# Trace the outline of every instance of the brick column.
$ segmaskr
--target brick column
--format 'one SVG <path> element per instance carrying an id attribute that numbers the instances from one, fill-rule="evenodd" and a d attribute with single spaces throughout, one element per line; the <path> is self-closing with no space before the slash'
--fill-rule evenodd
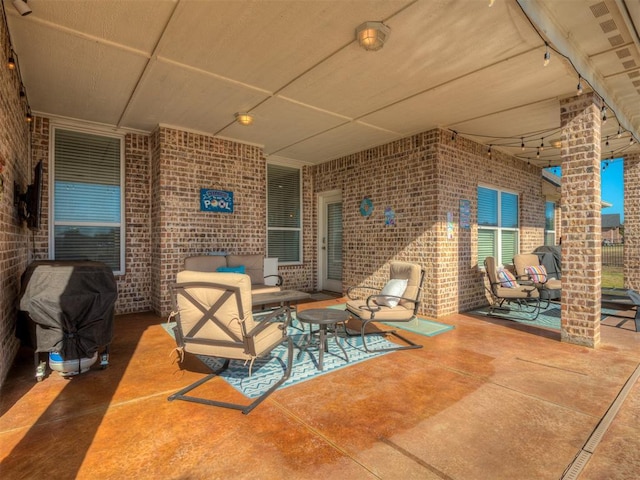
<path id="1" fill-rule="evenodd" d="M 624 157 L 624 258 L 624 282 L 625 288 L 633 289 L 640 292 L 640 190 L 637 185 L 640 185 L 640 154 L 630 154 Z"/>
<path id="2" fill-rule="evenodd" d="M 595 93 L 561 100 L 562 152 L 562 271 L 561 330 L 562 341 L 592 347 L 598 346 L 600 339 L 601 291 L 601 121 L 600 112 L 602 101 Z"/>

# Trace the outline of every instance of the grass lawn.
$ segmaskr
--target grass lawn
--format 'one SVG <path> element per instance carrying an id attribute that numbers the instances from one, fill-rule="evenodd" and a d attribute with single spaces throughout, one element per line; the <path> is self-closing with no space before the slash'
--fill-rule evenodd
<path id="1" fill-rule="evenodd" d="M 624 288 L 623 275 L 623 267 L 602 266 L 602 278 L 601 282 L 603 288 Z"/>

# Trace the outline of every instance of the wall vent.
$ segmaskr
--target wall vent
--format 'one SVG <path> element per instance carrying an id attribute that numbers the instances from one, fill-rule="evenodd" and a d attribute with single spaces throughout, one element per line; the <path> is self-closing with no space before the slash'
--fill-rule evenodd
<path id="1" fill-rule="evenodd" d="M 618 30 L 618 28 L 614 20 L 607 20 L 607 21 L 600 23 L 601 28 L 602 30 L 605 34 Z"/>
<path id="2" fill-rule="evenodd" d="M 629 49 L 627 48 L 626 48 L 616 51 L 616 53 L 620 60 L 631 55 L 631 53 Z"/>
<path id="3" fill-rule="evenodd" d="M 599 3 L 592 5 L 590 8 L 594 16 L 594 17 L 598 18 L 609 13 L 609 9 L 608 8 L 604 2 L 599 2 Z"/>
<path id="4" fill-rule="evenodd" d="M 616 47 L 622 45 L 624 42 L 624 40 L 622 36 L 620 35 L 615 35 L 617 36 L 609 37 L 608 39 L 610 43 L 613 47 Z"/>

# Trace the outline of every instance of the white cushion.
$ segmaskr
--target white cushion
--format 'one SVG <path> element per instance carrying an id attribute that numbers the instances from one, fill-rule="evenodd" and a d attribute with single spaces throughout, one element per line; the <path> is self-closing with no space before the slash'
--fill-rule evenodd
<path id="1" fill-rule="evenodd" d="M 380 305 L 385 305 L 391 308 L 393 308 L 397 306 L 399 302 L 399 298 L 393 298 L 396 297 L 401 297 L 406 289 L 408 283 L 408 279 L 393 279 L 389 280 L 380 293 L 382 295 L 391 295 L 394 297 L 380 297 L 375 301 Z"/>

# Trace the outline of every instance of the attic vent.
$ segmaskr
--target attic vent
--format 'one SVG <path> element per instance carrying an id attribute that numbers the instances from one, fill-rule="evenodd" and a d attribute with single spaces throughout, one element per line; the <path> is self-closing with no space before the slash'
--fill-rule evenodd
<path id="1" fill-rule="evenodd" d="M 609 37 L 610 44 L 614 47 L 618 46 L 624 43 L 624 40 L 621 35 L 617 35 L 613 37 Z"/>
<path id="2" fill-rule="evenodd" d="M 630 56 L 631 54 L 630 50 L 628 48 L 624 48 L 626 49 L 623 49 L 616 51 L 616 53 L 620 60 L 621 59 Z"/>
<path id="3" fill-rule="evenodd" d="M 628 73 L 628 77 L 631 79 L 635 78 L 639 76 L 640 76 L 640 71 L 636 71 Z"/>
<path id="4" fill-rule="evenodd" d="M 623 62 L 623 67 L 626 69 L 630 69 L 635 67 L 636 66 L 636 62 L 633 60 L 629 60 L 631 61 Z"/>
<path id="5" fill-rule="evenodd" d="M 604 2 L 600 2 L 591 6 L 590 8 L 593 14 L 596 18 L 600 17 L 609 13 L 609 10 Z"/>
<path id="6" fill-rule="evenodd" d="M 608 33 L 618 30 L 618 28 L 614 20 L 607 20 L 607 21 L 600 23 L 600 25 L 602 29 L 605 34 Z"/>

